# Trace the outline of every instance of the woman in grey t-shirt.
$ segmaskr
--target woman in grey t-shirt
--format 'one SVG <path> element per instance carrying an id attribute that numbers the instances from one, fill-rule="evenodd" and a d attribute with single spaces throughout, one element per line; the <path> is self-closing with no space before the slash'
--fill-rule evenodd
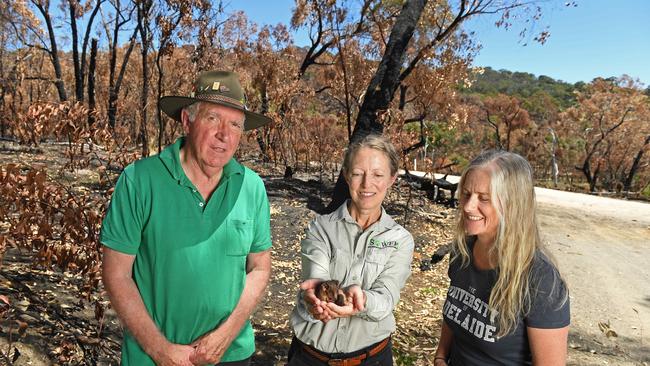
<path id="1" fill-rule="evenodd" d="M 440 340 L 434 359 L 434 365 L 562 365 L 566 363 L 568 329 L 570 321 L 568 291 L 565 283 L 546 251 L 541 240 L 535 213 L 536 209 L 532 169 L 525 159 L 514 153 L 491 150 L 483 153 L 473 160 L 463 174 L 459 184 L 460 200 L 456 240 L 452 246 L 449 270 L 450 284 L 443 310 L 443 322 Z"/>
<path id="2" fill-rule="evenodd" d="M 395 329 L 394 309 L 400 297 L 400 292 L 409 276 L 414 244 L 411 234 L 392 219 L 382 208 L 382 202 L 388 190 L 396 179 L 399 159 L 392 145 L 383 137 L 371 135 L 350 146 L 344 159 L 343 173 L 348 183 L 351 197 L 333 213 L 319 216 L 311 222 L 301 243 L 302 271 L 302 283 L 291 318 L 291 324 L 295 335 L 289 353 L 289 366 L 348 365 L 392 365 L 392 354 L 390 336 Z M 316 296 L 315 289 L 320 282 L 338 280 L 344 293 L 341 304 L 321 300 Z"/>

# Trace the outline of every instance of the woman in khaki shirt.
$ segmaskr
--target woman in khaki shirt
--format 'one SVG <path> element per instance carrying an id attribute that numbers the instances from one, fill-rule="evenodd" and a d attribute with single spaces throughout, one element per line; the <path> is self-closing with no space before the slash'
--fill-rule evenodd
<path id="1" fill-rule="evenodd" d="M 414 244 L 411 234 L 392 219 L 381 206 L 388 190 L 396 180 L 399 160 L 394 148 L 387 139 L 376 135 L 371 135 L 350 146 L 346 153 L 343 164 L 343 172 L 352 197 L 331 214 L 319 216 L 311 222 L 306 232 L 306 237 L 301 244 L 302 268 L 302 280 L 295 307 L 291 315 L 291 324 L 295 335 L 289 351 L 289 366 L 346 365 L 393 365 L 390 335 L 395 329 L 394 309 L 400 299 L 400 292 L 409 276 Z M 347 302 L 343 305 L 320 300 L 315 293 L 318 284 L 330 280 L 338 280 Z"/>

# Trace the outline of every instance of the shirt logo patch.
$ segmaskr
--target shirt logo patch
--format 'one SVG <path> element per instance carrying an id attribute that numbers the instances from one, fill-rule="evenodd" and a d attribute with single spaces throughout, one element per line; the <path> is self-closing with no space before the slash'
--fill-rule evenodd
<path id="1" fill-rule="evenodd" d="M 396 241 L 383 241 L 372 238 L 369 243 L 369 247 L 382 248 L 380 249 L 387 248 L 398 248 L 398 242 Z"/>

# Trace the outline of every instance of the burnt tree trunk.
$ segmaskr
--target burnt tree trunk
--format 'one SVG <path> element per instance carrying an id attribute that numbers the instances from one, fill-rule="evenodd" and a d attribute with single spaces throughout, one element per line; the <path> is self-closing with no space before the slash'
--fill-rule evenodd
<path id="1" fill-rule="evenodd" d="M 72 42 L 73 61 L 75 82 L 75 97 L 77 101 L 82 102 L 84 101 L 84 86 L 86 75 L 86 53 L 93 23 L 96 16 L 97 15 L 104 0 L 97 0 L 94 8 L 86 24 L 86 29 L 84 35 L 80 56 L 79 45 L 79 33 L 77 25 L 77 8 L 82 5 L 76 0 L 68 0 L 68 7 L 70 19 L 70 26 Z"/>
<path id="2" fill-rule="evenodd" d="M 80 89 L 83 90 L 85 80 L 86 76 L 86 55 L 88 46 L 88 42 L 90 39 L 90 35 L 92 28 L 93 23 L 96 16 L 99 12 L 102 4 L 105 0 L 97 0 L 95 7 L 92 12 L 87 24 L 84 36 L 81 50 L 80 69 L 80 73 L 81 85 Z M 90 66 L 88 66 L 88 76 L 90 79 Z M 81 95 L 83 99 L 83 91 Z M 92 47 L 92 40 L 91 42 L 91 49 Z M 92 39 L 94 42 L 95 38 Z M 87 81 L 90 83 L 90 80 Z"/>
<path id="3" fill-rule="evenodd" d="M 576 169 L 580 170 L 585 175 L 590 187 L 590 192 L 594 192 L 595 190 L 601 163 L 599 158 L 597 164 L 596 169 L 592 175 L 591 168 L 591 161 L 592 157 L 597 156 L 598 149 L 601 143 L 605 142 L 609 135 L 623 124 L 626 120 L 626 118 L 633 109 L 629 108 L 625 110 L 625 111 L 619 121 L 614 125 L 606 129 L 603 126 L 604 115 L 601 114 L 599 118 L 599 125 L 600 135 L 590 147 L 587 143 L 585 146 L 585 157 L 582 166 L 577 166 Z M 606 156 L 608 154 L 599 154 L 602 156 Z"/>
<path id="4" fill-rule="evenodd" d="M 352 141 L 351 140 L 352 134 L 352 108 L 350 99 L 349 82 L 345 58 L 344 48 L 341 44 L 340 35 L 337 39 L 337 42 L 339 54 L 339 59 L 343 76 L 344 83 L 345 105 L 346 117 L 348 137 L 348 142 Z"/>
<path id="5" fill-rule="evenodd" d="M 166 36 L 162 37 L 159 41 L 159 46 L 156 55 L 156 65 L 158 73 L 157 86 L 157 94 L 156 101 L 160 100 L 164 91 L 163 89 L 164 71 L 164 62 L 163 58 L 167 53 L 167 49 L 175 32 L 170 31 Z M 162 152 L 163 145 L 166 144 L 165 138 L 166 120 L 161 111 L 160 108 L 156 108 L 156 113 L 158 124 L 158 153 Z M 182 13 L 178 13 L 175 19 L 171 24 L 173 24 L 172 30 L 175 30 L 179 25 L 182 18 Z"/>
<path id="6" fill-rule="evenodd" d="M 91 44 L 91 50 L 88 71 L 88 104 L 89 110 L 88 121 L 88 125 L 91 126 L 95 123 L 95 110 L 96 106 L 95 93 L 95 80 L 96 60 L 98 44 L 98 40 L 95 38 L 93 38 Z"/>
<path id="7" fill-rule="evenodd" d="M 261 151 L 263 160 L 265 162 L 270 162 L 269 146 L 264 138 L 264 129 L 262 128 L 256 131 L 256 139 Z M 261 89 L 261 100 L 262 100 L 260 113 L 264 115 L 268 114 L 269 104 L 269 100 L 268 96 L 266 83 L 262 82 Z"/>
<path id="8" fill-rule="evenodd" d="M 6 124 L 5 109 L 4 105 L 5 101 L 5 95 L 4 88 L 0 94 L 0 138 L 1 138 L 5 137 L 7 127 Z"/>
<path id="9" fill-rule="evenodd" d="M 74 68 L 75 84 L 75 97 L 78 102 L 83 102 L 84 98 L 83 89 L 83 77 L 81 73 L 81 68 L 80 63 L 78 41 L 77 17 L 76 12 L 76 5 L 74 1 L 69 1 L 68 4 L 70 18 L 70 22 L 72 42 L 73 64 Z"/>
<path id="10" fill-rule="evenodd" d="M 145 157 L 149 155 L 147 121 L 147 105 L 149 86 L 149 74 L 148 55 L 151 39 L 149 25 L 150 27 L 150 13 L 152 5 L 153 5 L 151 0 L 146 0 L 138 3 L 138 21 L 141 42 L 142 74 L 141 105 L 141 119 L 139 135 L 139 139 L 142 146 L 142 157 Z"/>
<path id="11" fill-rule="evenodd" d="M 131 12 L 127 16 L 123 16 L 120 6 L 120 1 L 116 0 L 116 14 L 114 22 L 113 34 L 112 41 L 109 36 L 109 47 L 110 51 L 109 66 L 109 84 L 107 108 L 107 117 L 109 125 L 111 129 L 115 128 L 117 112 L 117 105 L 119 92 L 129 59 L 135 44 L 139 26 L 134 29 L 129 40 L 129 44 L 124 54 L 118 75 L 116 77 L 117 59 L 119 44 L 118 44 L 120 29 L 131 19 Z"/>
<path id="12" fill-rule="evenodd" d="M 640 166 L 640 163 L 645 151 L 650 145 L 650 134 L 645 139 L 644 144 L 639 150 L 636 155 L 632 165 L 628 174 L 626 178 L 623 183 L 623 191 L 631 191 L 633 179 L 637 172 Z"/>
<path id="13" fill-rule="evenodd" d="M 427 0 L 410 0 L 405 2 L 403 7 L 391 31 L 386 49 L 381 61 L 366 91 L 364 100 L 360 108 L 355 126 L 350 140 L 351 144 L 356 142 L 371 134 L 383 134 L 382 117 L 387 110 L 397 88 L 400 84 L 402 75 L 402 69 L 405 59 L 407 46 L 412 37 L 418 22 L 426 4 Z M 349 196 L 349 188 L 341 171 L 337 181 L 330 204 L 325 209 L 325 213 L 334 212 Z"/>
<path id="14" fill-rule="evenodd" d="M 599 170 L 597 166 L 596 170 L 592 175 L 591 164 L 591 163 L 589 159 L 585 159 L 582 166 L 580 167 L 575 167 L 583 173 L 589 185 L 590 192 L 594 192 L 595 190 L 596 183 Z"/>
<path id="15" fill-rule="evenodd" d="M 548 128 L 551 134 L 552 139 L 551 156 L 551 170 L 555 189 L 556 187 L 557 189 L 559 172 L 559 167 L 557 161 L 557 156 L 556 152 L 558 144 L 557 137 L 553 128 L 549 127 Z"/>
<path id="16" fill-rule="evenodd" d="M 57 89 L 60 101 L 64 102 L 68 100 L 65 88 L 59 54 L 58 53 L 58 48 L 51 16 L 49 12 L 49 2 L 44 4 L 40 2 L 33 2 L 43 17 L 46 25 L 50 43 L 50 47 L 47 51 L 50 57 L 55 74 L 55 78 L 54 83 Z"/>
<path id="17" fill-rule="evenodd" d="M 9 81 L 6 80 L 3 59 L 4 61 L 5 55 L 5 47 L 0 48 L 0 107 L 0 138 L 4 138 L 6 131 L 6 124 L 7 118 L 5 108 L 5 96 L 7 93 L 7 86 L 9 85 Z M 1 257 L 0 262 L 1 264 Z"/>
<path id="18" fill-rule="evenodd" d="M 163 87 L 164 67 L 162 58 L 159 50 L 156 60 L 157 70 L 158 70 L 157 91 L 157 100 L 161 99 L 163 92 Z M 158 128 L 159 129 L 158 136 L 158 154 L 162 151 L 165 129 L 166 129 L 166 122 L 160 108 L 156 108 L 157 112 Z"/>

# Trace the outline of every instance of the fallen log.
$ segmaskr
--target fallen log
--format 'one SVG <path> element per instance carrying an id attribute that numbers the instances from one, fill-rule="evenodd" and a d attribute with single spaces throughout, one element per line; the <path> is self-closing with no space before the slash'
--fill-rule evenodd
<path id="1" fill-rule="evenodd" d="M 446 180 L 447 174 L 440 178 L 433 179 L 427 176 L 419 176 L 412 174 L 406 169 L 405 173 L 400 175 L 401 178 L 410 185 L 418 190 L 425 191 L 428 198 L 434 202 L 442 204 L 451 207 L 457 207 L 457 200 L 455 196 L 458 185 L 458 183 L 452 183 Z M 448 196 L 444 191 L 449 191 Z"/>

